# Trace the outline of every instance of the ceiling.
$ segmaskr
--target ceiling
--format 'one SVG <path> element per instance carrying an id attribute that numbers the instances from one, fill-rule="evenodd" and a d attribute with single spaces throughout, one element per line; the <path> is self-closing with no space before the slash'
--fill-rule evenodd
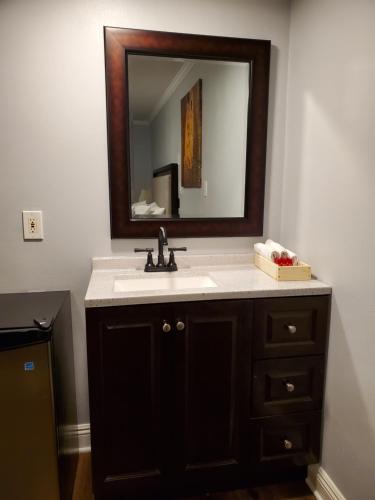
<path id="1" fill-rule="evenodd" d="M 129 77 L 129 92 L 130 114 L 132 121 L 149 122 L 153 111 L 161 100 L 164 93 L 171 84 L 185 63 L 185 60 L 161 57 L 136 55 L 129 55 L 128 59 Z"/>

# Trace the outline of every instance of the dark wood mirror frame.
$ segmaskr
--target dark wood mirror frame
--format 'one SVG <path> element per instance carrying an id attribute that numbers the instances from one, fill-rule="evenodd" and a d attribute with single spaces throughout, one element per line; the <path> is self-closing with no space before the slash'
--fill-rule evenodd
<path id="1" fill-rule="evenodd" d="M 262 40 L 233 38 L 106 27 L 104 27 L 107 100 L 107 117 L 111 234 L 111 238 L 156 237 L 160 226 L 165 226 L 170 237 L 251 236 L 262 236 L 263 225 L 268 100 L 270 52 L 270 41 Z M 139 54 L 248 62 L 251 68 L 249 90 L 244 217 L 240 218 L 149 219 L 132 220 L 130 192 L 129 118 L 127 54 Z"/>

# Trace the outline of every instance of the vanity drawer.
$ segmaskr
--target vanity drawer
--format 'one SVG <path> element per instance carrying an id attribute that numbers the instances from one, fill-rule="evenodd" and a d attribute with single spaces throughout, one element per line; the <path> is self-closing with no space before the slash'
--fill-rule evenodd
<path id="1" fill-rule="evenodd" d="M 257 359 L 279 357 L 298 356 L 314 354 L 323 354 L 325 350 L 328 322 L 330 296 L 317 296 L 269 299 L 258 299 L 255 309 L 254 326 L 254 354 Z"/>
<path id="2" fill-rule="evenodd" d="M 250 434 L 252 454 L 252 463 L 256 464 L 269 463 L 275 461 L 291 461 L 297 465 L 304 465 L 315 463 L 319 460 L 320 448 L 321 412 L 312 412 L 304 414 L 261 418 L 252 420 L 250 424 Z"/>
<path id="3" fill-rule="evenodd" d="M 262 416 L 301 412 L 320 409 L 322 402 L 324 374 L 324 356 L 311 356 L 311 357 L 275 359 L 254 362 L 253 379 L 252 414 L 255 416 Z"/>

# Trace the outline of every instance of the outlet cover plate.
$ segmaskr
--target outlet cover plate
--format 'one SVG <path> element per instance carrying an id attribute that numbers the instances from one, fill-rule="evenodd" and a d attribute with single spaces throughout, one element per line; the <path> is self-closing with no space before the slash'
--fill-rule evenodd
<path id="1" fill-rule="evenodd" d="M 42 211 L 22 211 L 23 223 L 23 230 L 24 240 L 43 240 L 44 236 L 43 231 L 43 224 Z"/>

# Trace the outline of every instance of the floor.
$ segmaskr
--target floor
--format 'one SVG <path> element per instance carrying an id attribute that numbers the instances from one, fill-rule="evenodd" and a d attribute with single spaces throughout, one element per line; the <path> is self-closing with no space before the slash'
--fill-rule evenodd
<path id="1" fill-rule="evenodd" d="M 183 499 L 185 500 L 217 500 L 314 500 L 314 497 L 303 481 L 298 483 L 289 483 L 245 490 L 239 490 L 228 492 L 215 493 L 187 498 Z M 74 492 L 72 500 L 93 500 L 94 498 L 91 493 L 91 481 L 90 454 L 81 454 L 79 460 L 77 474 L 75 484 Z"/>

